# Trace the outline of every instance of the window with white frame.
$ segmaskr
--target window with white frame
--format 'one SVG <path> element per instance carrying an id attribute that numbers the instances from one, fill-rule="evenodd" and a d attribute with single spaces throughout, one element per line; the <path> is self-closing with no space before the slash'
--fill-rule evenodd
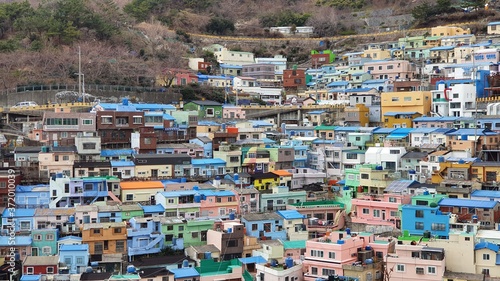
<path id="1" fill-rule="evenodd" d="M 490 260 L 490 255 L 488 254 L 483 254 L 483 260 Z"/>
<path id="2" fill-rule="evenodd" d="M 329 252 L 329 258 L 331 259 L 335 259 L 335 252 Z"/>
<path id="3" fill-rule="evenodd" d="M 54 272 L 54 267 L 47 267 L 46 270 L 47 274 L 53 274 Z"/>
<path id="4" fill-rule="evenodd" d="M 432 266 L 429 266 L 427 269 L 428 274 L 436 274 L 436 267 Z"/>
<path id="5" fill-rule="evenodd" d="M 399 272 L 405 272 L 405 265 L 403 264 L 397 264 L 396 267 L 396 271 Z"/>
<path id="6" fill-rule="evenodd" d="M 373 216 L 376 217 L 380 217 L 380 210 L 373 210 Z"/>
<path id="7" fill-rule="evenodd" d="M 424 269 L 423 267 L 416 267 L 416 274 L 425 274 Z"/>
<path id="8" fill-rule="evenodd" d="M 318 273 L 318 271 L 316 267 L 311 267 L 311 275 L 317 275 Z"/>
<path id="9" fill-rule="evenodd" d="M 362 210 L 363 214 L 369 214 L 370 212 L 371 211 L 367 208 L 363 208 Z"/>
<path id="10" fill-rule="evenodd" d="M 52 254 L 51 253 L 51 247 L 49 246 L 44 246 L 42 249 L 42 253 L 48 255 Z"/>
<path id="11" fill-rule="evenodd" d="M 126 201 L 132 201 L 134 198 L 133 194 L 126 194 Z"/>
<path id="12" fill-rule="evenodd" d="M 30 221 L 21 221 L 20 224 L 20 230 L 31 230 L 31 225 Z"/>
<path id="13" fill-rule="evenodd" d="M 34 267 L 28 267 L 26 268 L 26 272 L 29 276 L 30 275 L 34 274 Z"/>
<path id="14" fill-rule="evenodd" d="M 311 253 L 311 257 L 323 257 L 323 251 L 317 250 L 311 250 L 310 253 Z"/>

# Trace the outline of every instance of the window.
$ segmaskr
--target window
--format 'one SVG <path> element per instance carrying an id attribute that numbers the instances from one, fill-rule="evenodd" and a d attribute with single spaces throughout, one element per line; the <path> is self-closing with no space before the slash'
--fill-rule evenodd
<path id="1" fill-rule="evenodd" d="M 424 274 L 425 272 L 424 273 L 424 268 L 420 267 L 416 267 L 416 274 Z"/>
<path id="2" fill-rule="evenodd" d="M 93 124 L 93 120 L 91 119 L 83 119 L 82 123 L 84 124 L 82 125 L 91 125 Z"/>
<path id="3" fill-rule="evenodd" d="M 399 272 L 405 272 L 405 265 L 403 264 L 397 264 L 396 267 L 396 271 Z"/>
<path id="4" fill-rule="evenodd" d="M 116 123 L 117 127 L 119 125 L 128 125 L 128 117 L 117 117 L 116 119 Z"/>
<path id="5" fill-rule="evenodd" d="M 411 255 L 412 258 L 419 258 L 420 256 L 420 252 L 418 251 L 413 251 Z"/>
<path id="6" fill-rule="evenodd" d="M 390 154 L 395 155 L 395 154 L 399 154 L 400 152 L 400 150 L 390 150 Z"/>
<path id="7" fill-rule="evenodd" d="M 436 231 L 445 231 L 446 229 L 446 225 L 443 223 L 432 223 L 431 228 L 431 230 Z"/>
<path id="8" fill-rule="evenodd" d="M 178 226 L 178 231 L 184 231 L 184 226 Z"/>
<path id="9" fill-rule="evenodd" d="M 95 243 L 94 246 L 94 253 L 102 253 L 103 249 L 103 244 L 101 243 Z"/>
<path id="10" fill-rule="evenodd" d="M 238 240 L 228 240 L 227 243 L 227 247 L 238 247 Z"/>
<path id="11" fill-rule="evenodd" d="M 317 250 L 311 250 L 310 253 L 311 253 L 311 257 L 323 257 L 323 251 Z"/>
<path id="12" fill-rule="evenodd" d="M 428 274 L 436 274 L 436 267 L 430 266 L 426 269 L 428 269 L 427 272 L 428 270 Z"/>
<path id="13" fill-rule="evenodd" d="M 380 210 L 373 210 L 373 216 L 376 217 L 380 217 Z"/>
<path id="14" fill-rule="evenodd" d="M 415 222 L 415 229 L 419 230 L 423 230 L 424 228 L 424 223 L 422 222 Z"/>
<path id="15" fill-rule="evenodd" d="M 96 144 L 94 143 L 83 143 L 83 149 L 94 149 L 96 148 Z"/>
<path id="16" fill-rule="evenodd" d="M 142 124 L 142 117 L 140 116 L 133 116 L 133 124 Z"/>
<path id="17" fill-rule="evenodd" d="M 335 259 L 335 252 L 329 252 L 329 258 L 331 259 Z"/>
<path id="18" fill-rule="evenodd" d="M 404 97 L 404 101 L 410 101 L 413 99 L 410 97 Z"/>
<path id="19" fill-rule="evenodd" d="M 258 229 L 258 225 L 256 224 L 252 224 L 252 231 L 257 231 Z"/>
<path id="20" fill-rule="evenodd" d="M 369 174 L 361 174 L 361 179 L 369 179 Z"/>
<path id="21" fill-rule="evenodd" d="M 167 225 L 167 231 L 173 231 L 173 225 Z"/>
<path id="22" fill-rule="evenodd" d="M 318 271 L 316 267 L 311 267 L 311 274 L 313 275 L 317 275 L 318 273 Z"/>
<path id="23" fill-rule="evenodd" d="M 363 208 L 362 210 L 363 214 L 369 214 L 370 212 L 371 211 L 367 208 Z"/>
<path id="24" fill-rule="evenodd" d="M 38 234 L 36 235 L 34 235 L 34 240 L 37 241 L 41 241 L 42 239 L 42 235 Z"/>
<path id="25" fill-rule="evenodd" d="M 69 161 L 69 156 L 63 156 L 63 161 Z"/>
<path id="26" fill-rule="evenodd" d="M 346 159 L 357 159 L 357 154 L 355 153 L 347 153 L 346 155 Z"/>
<path id="27" fill-rule="evenodd" d="M 392 101 L 394 102 L 398 102 L 399 100 L 399 98 L 397 97 L 392 97 Z"/>
<path id="28" fill-rule="evenodd" d="M 121 253 L 125 251 L 125 241 L 116 241 L 116 251 L 117 253 Z"/>
<path id="29" fill-rule="evenodd" d="M 101 233 L 101 229 L 97 228 L 95 229 L 93 229 L 93 234 L 100 234 Z"/>
<path id="30" fill-rule="evenodd" d="M 490 255 L 488 254 L 483 254 L 483 260 L 490 260 Z"/>
<path id="31" fill-rule="evenodd" d="M 133 194 L 126 194 L 126 201 L 132 201 L 133 199 Z"/>
<path id="32" fill-rule="evenodd" d="M 199 237 L 199 233 L 197 232 L 192 232 L 192 238 L 198 238 Z"/>
<path id="33" fill-rule="evenodd" d="M 84 263 L 84 258 L 82 257 L 76 257 L 76 263 L 81 265 L 82 264 Z"/>
<path id="34" fill-rule="evenodd" d="M 336 270 L 332 269 L 323 268 L 322 271 L 322 275 L 325 276 L 330 276 L 335 275 L 335 271 Z"/>
<path id="35" fill-rule="evenodd" d="M 399 216 L 398 211 L 390 211 L 390 216 L 393 217 L 398 217 Z"/>
<path id="36" fill-rule="evenodd" d="M 116 234 L 122 233 L 122 229 L 118 227 L 114 227 L 116 228 L 113 228 L 113 233 Z"/>
<path id="37" fill-rule="evenodd" d="M 419 218 L 423 218 L 424 217 L 424 213 L 423 210 L 416 210 L 415 213 L 415 217 Z"/>
<path id="38" fill-rule="evenodd" d="M 34 274 L 34 267 L 27 267 L 26 271 L 28 275 L 29 274 Z"/>
<path id="39" fill-rule="evenodd" d="M 44 246 L 42 249 L 42 253 L 46 255 L 50 255 L 52 251 L 51 247 L 49 246 Z"/>
<path id="40" fill-rule="evenodd" d="M 398 202 L 396 201 L 398 200 L 394 197 L 389 197 L 389 202 L 394 203 Z"/>
<path id="41" fill-rule="evenodd" d="M 101 124 L 112 124 L 112 117 L 110 116 L 102 116 L 101 119 Z"/>
<path id="42" fill-rule="evenodd" d="M 31 223 L 28 221 L 21 221 L 20 226 L 20 230 L 31 230 Z"/>
<path id="43" fill-rule="evenodd" d="M 214 110 L 213 108 L 209 108 L 207 109 L 206 110 L 206 116 L 208 117 L 212 117 L 216 114 L 214 114 Z"/>
<path id="44" fill-rule="evenodd" d="M 46 240 L 54 240 L 54 235 L 52 234 L 46 234 Z"/>

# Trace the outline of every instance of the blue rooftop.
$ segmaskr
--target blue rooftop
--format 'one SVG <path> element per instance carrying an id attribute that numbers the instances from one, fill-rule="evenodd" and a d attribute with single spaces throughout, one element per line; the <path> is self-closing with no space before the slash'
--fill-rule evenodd
<path id="1" fill-rule="evenodd" d="M 254 128 L 259 127 L 271 127 L 274 125 L 266 121 L 258 120 L 250 120 L 252 121 L 248 121 L 251 122 Z"/>
<path id="2" fill-rule="evenodd" d="M 3 219 L 4 218 L 15 217 L 34 217 L 35 211 L 37 210 L 33 209 L 25 209 L 15 208 L 13 212 L 8 208 L 6 208 L 2 214 Z"/>
<path id="3" fill-rule="evenodd" d="M 488 242 L 484 241 L 486 242 L 481 242 L 475 245 L 474 250 L 489 249 L 492 251 L 496 252 L 495 253 L 499 251 L 499 246 L 495 244 Z"/>
<path id="4" fill-rule="evenodd" d="M 244 264 L 251 264 L 253 263 L 258 264 L 262 264 L 267 262 L 267 260 L 261 256 L 252 256 L 254 257 L 238 258 L 240 259 L 238 260 Z"/>
<path id="5" fill-rule="evenodd" d="M 223 160 L 219 158 L 208 159 L 208 158 L 206 159 L 192 159 L 191 161 L 192 165 L 205 165 L 222 164 L 226 165 L 226 161 Z"/>
<path id="6" fill-rule="evenodd" d="M 180 278 L 187 278 L 196 277 L 200 276 L 199 272 L 194 268 L 190 267 L 186 268 L 170 269 L 168 270 L 173 273 L 175 279 Z"/>
<path id="7" fill-rule="evenodd" d="M 42 276 L 43 275 L 22 275 L 20 281 L 37 281 L 41 280 Z"/>
<path id="8" fill-rule="evenodd" d="M 129 156 L 135 153 L 134 149 L 104 149 L 106 150 L 101 150 L 101 157 L 108 157 L 125 156 Z"/>
<path id="9" fill-rule="evenodd" d="M 156 204 L 158 205 L 141 205 L 142 210 L 143 208 L 144 213 L 161 213 L 165 211 L 164 207 L 160 204 Z"/>
<path id="10" fill-rule="evenodd" d="M 354 126 L 349 126 L 345 127 L 337 127 L 333 130 L 336 132 L 358 132 L 360 129 L 360 127 Z"/>
<path id="11" fill-rule="evenodd" d="M 60 247 L 59 251 L 84 251 L 88 252 L 89 248 L 89 245 L 87 244 L 69 245 L 63 244 Z"/>
<path id="12" fill-rule="evenodd" d="M 334 87 L 341 86 L 345 86 L 349 85 L 349 82 L 343 81 L 338 81 L 336 82 L 332 82 L 328 84 L 327 83 L 327 87 Z"/>
<path id="13" fill-rule="evenodd" d="M 439 201 L 438 205 L 441 206 L 448 206 L 450 207 L 454 206 L 458 207 L 477 208 L 493 209 L 498 203 L 497 201 L 481 200 L 462 199 L 452 198 L 443 198 L 443 199 Z"/>
<path id="14" fill-rule="evenodd" d="M 114 161 L 110 161 L 111 166 L 114 167 L 134 167 L 135 165 L 133 161 L 124 161 L 126 160 L 120 161 L 116 161 L 112 160 Z"/>
<path id="15" fill-rule="evenodd" d="M 29 236 L 22 236 L 16 235 L 15 238 L 15 246 L 30 246 L 32 242 L 32 238 Z M 12 245 L 12 242 L 9 241 L 10 236 L 0 236 L 0 247 L 4 247 Z"/>
<path id="16" fill-rule="evenodd" d="M 500 198 L 500 191 L 490 190 L 475 190 L 471 193 L 471 197 L 479 197 L 496 198 Z"/>
<path id="17" fill-rule="evenodd" d="M 276 212 L 276 213 L 282 217 L 287 220 L 299 219 L 303 219 L 305 216 L 301 214 L 296 210 L 280 210 Z"/>
<path id="18" fill-rule="evenodd" d="M 439 47 L 434 47 L 429 50 L 432 51 L 439 51 L 446 50 L 444 51 L 448 50 L 452 50 L 456 47 L 454 46 L 437 46 Z"/>
<path id="19" fill-rule="evenodd" d="M 387 112 L 383 115 L 385 116 L 389 116 L 404 115 L 411 115 L 418 114 L 418 112 Z"/>
<path id="20" fill-rule="evenodd" d="M 308 112 L 309 115 L 313 114 L 313 115 L 317 114 L 321 114 L 326 112 L 323 110 L 318 110 L 316 111 L 312 111 Z"/>
<path id="21" fill-rule="evenodd" d="M 500 134 L 487 129 L 483 129 L 477 128 L 479 129 L 458 129 L 458 130 L 446 133 L 446 135 L 451 136 L 475 136 L 473 135 L 482 136 L 494 136 Z"/>
<path id="22" fill-rule="evenodd" d="M 77 236 L 75 236 L 69 235 L 71 236 L 66 236 L 59 239 L 58 238 L 58 242 L 62 241 L 71 240 L 75 240 L 82 241 L 82 238 Z"/>
<path id="23" fill-rule="evenodd" d="M 412 134 L 417 133 L 431 133 L 437 130 L 437 128 L 416 128 L 411 132 Z"/>
<path id="24" fill-rule="evenodd" d="M 389 134 L 395 130 L 395 128 L 378 128 L 373 131 L 373 134 Z"/>
<path id="25" fill-rule="evenodd" d="M 362 84 L 377 84 L 384 83 L 388 81 L 388 79 L 374 79 L 370 80 L 367 80 L 362 82 Z"/>

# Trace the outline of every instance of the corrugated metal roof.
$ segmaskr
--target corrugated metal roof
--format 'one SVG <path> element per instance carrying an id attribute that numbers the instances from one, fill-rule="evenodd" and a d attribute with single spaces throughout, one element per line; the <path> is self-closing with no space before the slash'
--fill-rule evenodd
<path id="1" fill-rule="evenodd" d="M 460 207 L 475 208 L 481 208 L 492 209 L 499 203 L 496 201 L 476 200 L 466 199 L 448 198 L 444 198 L 437 204 L 440 206 Z"/>

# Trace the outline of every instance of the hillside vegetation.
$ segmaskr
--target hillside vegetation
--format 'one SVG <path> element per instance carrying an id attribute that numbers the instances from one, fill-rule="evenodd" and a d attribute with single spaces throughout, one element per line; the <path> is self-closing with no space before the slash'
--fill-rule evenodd
<path id="1" fill-rule="evenodd" d="M 186 68 L 188 57 L 201 56 L 213 61 L 213 55 L 202 51 L 201 46 L 207 42 L 191 37 L 189 33 L 199 33 L 220 35 L 266 37 L 283 37 L 268 30 L 272 26 L 295 26 L 310 25 L 315 27 L 315 36 L 322 37 L 371 33 L 389 29 L 403 29 L 435 23 L 442 24 L 449 20 L 460 22 L 467 15 L 467 21 L 484 20 L 497 16 L 495 12 L 463 14 L 459 5 L 470 7 L 484 5 L 484 0 L 453 1 L 449 0 L 425 1 L 379 0 L 213 0 L 32 0 L 0 3 L 0 89 L 8 89 L 19 85 L 76 83 L 78 76 L 78 48 L 82 51 L 82 71 L 85 75 L 85 83 L 155 86 L 155 77 L 166 68 Z M 253 44 L 244 44 L 221 42 L 231 48 L 254 52 L 258 56 L 286 55 L 293 64 L 307 61 L 311 46 L 301 42 L 277 42 L 264 40 Z M 323 48 L 354 48 L 357 40 L 353 37 L 337 42 L 327 41 Z"/>

